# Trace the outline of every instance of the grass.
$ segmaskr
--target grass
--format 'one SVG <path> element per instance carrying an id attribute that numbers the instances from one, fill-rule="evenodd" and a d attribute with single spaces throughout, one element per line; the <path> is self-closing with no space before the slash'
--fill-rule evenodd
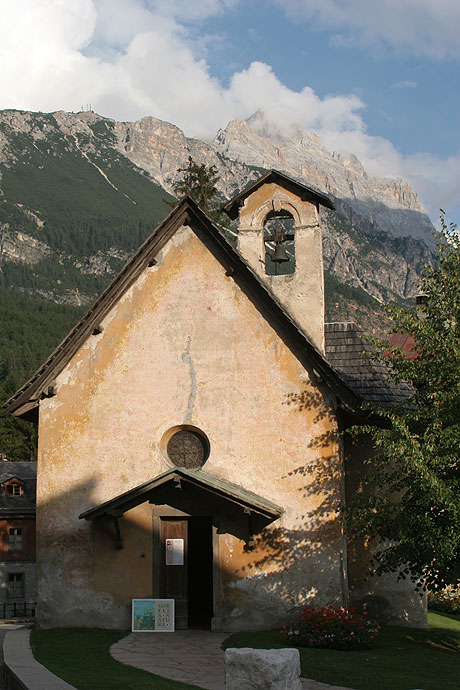
<path id="1" fill-rule="evenodd" d="M 333 685 L 339 685 L 360 690 L 411 690 L 416 687 L 425 690 L 458 690 L 460 686 L 460 616 L 429 612 L 430 629 L 426 631 L 400 627 L 388 627 L 382 631 L 371 650 L 349 651 L 339 651 L 319 649 L 300 649 L 302 676 Z M 235 633 L 225 640 L 224 647 L 279 648 L 289 646 L 285 638 L 277 631 L 254 633 Z"/>
<path id="2" fill-rule="evenodd" d="M 97 629 L 62 629 L 40 630 L 33 629 L 31 633 L 31 645 L 34 656 L 38 661 L 52 672 L 79 690 L 151 690 L 198 690 L 197 686 L 186 684 L 157 676 L 145 671 L 121 663 L 110 657 L 109 648 L 126 635 L 126 631 L 101 630 Z"/>
<path id="3" fill-rule="evenodd" d="M 458 690 L 460 662 L 460 616 L 429 612 L 430 629 L 425 631 L 407 628 L 388 627 L 378 637 L 373 649 L 358 651 L 340 651 L 317 649 L 301 649 L 302 676 L 327 683 L 362 690 L 411 690 L 416 687 L 425 690 Z M 126 635 L 126 631 L 74 629 L 32 630 L 31 641 L 33 653 L 38 661 L 79 690 L 196 690 L 197 687 L 163 678 L 122 664 L 110 657 L 109 647 Z M 288 646 L 286 639 L 278 631 L 235 633 L 225 640 L 224 647 L 280 648 Z"/>

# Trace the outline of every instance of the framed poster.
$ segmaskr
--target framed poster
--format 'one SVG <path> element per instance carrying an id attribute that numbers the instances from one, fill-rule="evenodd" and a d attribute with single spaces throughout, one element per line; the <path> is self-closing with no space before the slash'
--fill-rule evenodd
<path id="1" fill-rule="evenodd" d="M 174 632 L 174 599 L 132 599 L 132 632 Z"/>

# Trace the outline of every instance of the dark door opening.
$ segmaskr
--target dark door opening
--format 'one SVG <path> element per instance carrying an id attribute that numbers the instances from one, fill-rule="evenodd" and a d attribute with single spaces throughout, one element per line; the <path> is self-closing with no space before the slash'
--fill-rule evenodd
<path id="1" fill-rule="evenodd" d="M 188 562 L 187 566 L 188 596 L 188 628 L 199 628 L 210 629 L 213 612 L 213 561 L 212 538 L 212 522 L 210 517 L 190 517 L 188 521 Z"/>
<path id="2" fill-rule="evenodd" d="M 175 599 L 175 620 L 177 629 L 193 628 L 210 629 L 213 612 L 213 560 L 212 537 L 212 521 L 210 517 L 189 517 L 185 518 L 163 518 L 161 522 L 161 539 L 162 543 L 161 556 L 162 567 L 161 572 L 161 597 Z"/>

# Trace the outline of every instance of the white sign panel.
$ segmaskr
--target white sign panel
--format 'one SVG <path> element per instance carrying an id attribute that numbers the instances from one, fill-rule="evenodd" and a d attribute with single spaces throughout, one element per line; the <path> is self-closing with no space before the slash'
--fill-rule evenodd
<path id="1" fill-rule="evenodd" d="M 174 632 L 174 599 L 132 599 L 132 632 Z"/>
<path id="2" fill-rule="evenodd" d="M 184 565 L 184 539 L 166 539 L 166 566 L 179 566 Z"/>

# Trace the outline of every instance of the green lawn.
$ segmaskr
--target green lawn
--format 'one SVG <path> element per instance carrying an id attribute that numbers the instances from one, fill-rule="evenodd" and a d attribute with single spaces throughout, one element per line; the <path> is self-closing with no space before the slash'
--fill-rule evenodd
<path id="1" fill-rule="evenodd" d="M 425 631 L 400 627 L 388 627 L 381 632 L 371 650 L 351 651 L 340 651 L 317 649 L 300 649 L 302 676 L 334 685 L 339 685 L 360 690 L 411 690 L 417 688 L 424 690 L 460 690 L 460 617 L 430 612 L 429 617 L 430 630 Z M 256 633 L 236 633 L 225 640 L 224 646 L 270 648 L 287 647 L 286 638 L 276 631 Z"/>
<path id="2" fill-rule="evenodd" d="M 31 634 L 31 645 L 35 658 L 56 675 L 60 677 L 79 690 L 197 690 L 197 686 L 186 684 L 163 678 L 121 663 L 110 657 L 109 647 L 128 634 L 128 631 L 119 631 L 92 629 L 60 629 L 42 630 L 32 629 Z"/>
<path id="3" fill-rule="evenodd" d="M 380 634 L 373 649 L 360 651 L 340 651 L 309 649 L 300 650 L 303 676 L 327 683 L 363 690 L 411 690 L 418 688 L 425 690 L 460 690 L 460 617 L 431 612 L 429 616 L 430 630 L 426 631 L 406 628 L 388 627 Z M 181 690 L 191 690 L 197 687 L 162 678 L 115 661 L 109 654 L 110 646 L 126 635 L 127 631 L 117 631 L 77 629 L 55 629 L 51 630 L 33 630 L 31 636 L 32 649 L 38 661 L 79 690 Z M 260 648 L 276 648 L 287 646 L 285 637 L 276 632 L 235 633 L 225 640 L 224 646 L 246 646 Z"/>

